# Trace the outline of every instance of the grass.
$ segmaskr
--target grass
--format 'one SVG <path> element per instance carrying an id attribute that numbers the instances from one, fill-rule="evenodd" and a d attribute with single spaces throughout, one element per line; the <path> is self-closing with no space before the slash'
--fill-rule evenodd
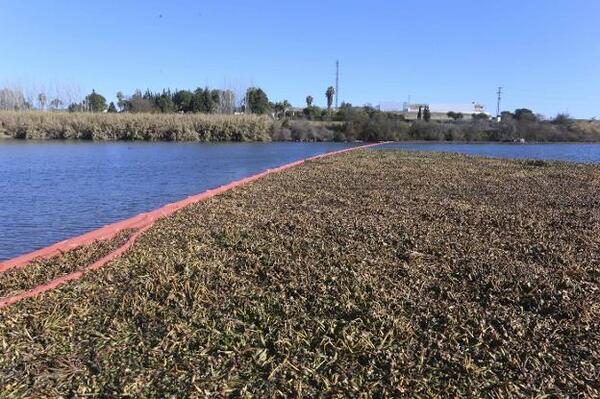
<path id="1" fill-rule="evenodd" d="M 542 164 L 451 155 L 363 150 L 311 162 L 190 207 L 162 220 L 144 234 L 126 255 L 79 281 L 0 311 L 0 397 L 44 396 L 227 397 L 351 396 L 356 397 L 595 397 L 599 396 L 600 343 L 600 272 L 600 166 L 550 162 Z"/>
<path id="2" fill-rule="evenodd" d="M 27 139 L 73 139 L 96 140 L 136 140 L 159 141 L 269 141 L 272 121 L 266 117 L 250 115 L 175 114 L 85 113 L 47 112 L 31 111 L 27 112 L 0 111 L 0 133 L 16 138 Z"/>

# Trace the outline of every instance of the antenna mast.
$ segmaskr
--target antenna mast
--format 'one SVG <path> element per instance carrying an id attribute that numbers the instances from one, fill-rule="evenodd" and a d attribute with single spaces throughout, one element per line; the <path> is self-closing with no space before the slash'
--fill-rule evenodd
<path id="1" fill-rule="evenodd" d="M 501 117 L 500 116 L 500 107 L 502 92 L 503 87 L 498 87 L 497 98 L 497 118 Z"/>

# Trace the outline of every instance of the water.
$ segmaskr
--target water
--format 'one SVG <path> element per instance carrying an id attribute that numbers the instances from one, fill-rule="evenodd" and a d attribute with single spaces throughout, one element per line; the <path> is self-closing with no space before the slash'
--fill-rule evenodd
<path id="1" fill-rule="evenodd" d="M 350 146 L 339 143 L 244 143 L 211 144 L 189 143 L 141 143 L 41 142 L 0 140 L 0 260 L 14 257 L 161 206 L 255 173 L 296 160 Z"/>
<path id="2" fill-rule="evenodd" d="M 0 140 L 0 260 L 14 257 L 161 206 L 257 172 L 299 159 L 349 146 L 337 143 L 238 143 L 216 144 L 184 143 L 141 143 L 41 142 Z M 539 145 L 406 143 L 385 145 L 380 148 L 400 148 L 406 150 L 447 151 L 495 157 L 552 159 L 585 162 L 600 162 L 600 144 L 543 144 Z"/>
<path id="3" fill-rule="evenodd" d="M 391 148 L 412 151 L 421 151 L 452 152 L 491 157 L 519 159 L 532 159 L 555 160 L 569 161 L 589 163 L 600 163 L 600 144 L 593 143 L 568 143 L 546 144 L 504 144 L 496 143 L 474 144 L 442 143 L 393 143 L 375 148 L 387 149 Z"/>

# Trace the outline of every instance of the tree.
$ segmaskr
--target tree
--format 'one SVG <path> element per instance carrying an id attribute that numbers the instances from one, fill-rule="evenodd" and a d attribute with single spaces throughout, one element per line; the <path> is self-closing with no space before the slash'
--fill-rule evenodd
<path id="1" fill-rule="evenodd" d="M 108 107 L 108 111 L 106 111 L 110 113 L 114 113 L 118 112 L 116 107 L 114 103 L 115 102 L 110 102 L 109 106 Z"/>
<path id="2" fill-rule="evenodd" d="M 157 107 L 153 100 L 147 97 L 148 91 L 146 94 L 142 94 L 141 90 L 137 89 L 134 93 L 129 99 L 125 101 L 125 111 L 136 113 L 148 113 L 155 112 Z"/>
<path id="3" fill-rule="evenodd" d="M 86 103 L 88 104 L 90 111 L 95 112 L 102 112 L 107 109 L 106 99 L 101 95 L 96 93 L 94 89 L 87 97 L 86 95 Z"/>
<path id="4" fill-rule="evenodd" d="M 308 95 L 306 98 L 306 103 L 308 108 L 310 108 L 312 105 L 314 99 L 313 98 L 311 95 Z"/>
<path id="5" fill-rule="evenodd" d="M 234 112 L 235 104 L 235 93 L 230 90 L 215 90 L 217 97 L 216 112 L 221 113 L 230 114 Z"/>
<path id="6" fill-rule="evenodd" d="M 45 107 L 47 99 L 45 94 L 43 93 L 39 93 L 38 96 L 38 101 L 40 105 L 40 109 L 43 110 L 45 109 Z"/>
<path id="7" fill-rule="evenodd" d="M 211 113 L 215 110 L 218 99 L 218 93 L 216 97 L 208 88 L 203 89 L 198 87 L 194 93 L 191 103 L 191 112 Z"/>
<path id="8" fill-rule="evenodd" d="M 327 106 L 328 110 L 331 110 L 335 93 L 335 89 L 331 86 L 329 86 L 326 91 L 325 93 L 327 101 Z"/>
<path id="9" fill-rule="evenodd" d="M 150 100 L 142 97 L 143 96 L 132 96 L 132 98 L 127 101 L 127 107 L 128 111 L 135 113 L 151 113 L 156 111 L 156 107 L 154 103 Z"/>
<path id="10" fill-rule="evenodd" d="M 27 102 L 25 101 L 25 97 L 21 89 L 14 89 L 7 87 L 0 89 L 0 109 L 5 110 L 12 110 L 27 109 Z"/>
<path id="11" fill-rule="evenodd" d="M 558 113 L 555 117 L 551 122 L 552 124 L 563 125 L 567 125 L 571 123 L 572 121 L 570 115 L 567 113 Z"/>
<path id="12" fill-rule="evenodd" d="M 485 113 L 476 113 L 472 114 L 472 119 L 475 120 L 488 120 L 489 118 L 489 116 Z"/>
<path id="13" fill-rule="evenodd" d="M 68 106 L 67 110 L 70 112 L 83 112 L 84 110 L 84 108 L 83 103 L 72 103 Z"/>
<path id="14" fill-rule="evenodd" d="M 174 94 L 173 99 L 174 104 L 177 111 L 186 112 L 191 112 L 191 105 L 194 95 L 191 91 L 185 90 L 179 90 Z"/>
<path id="15" fill-rule="evenodd" d="M 55 99 L 51 100 L 49 104 L 51 109 L 56 110 L 60 108 L 63 104 L 63 101 L 58 98 L 53 98 Z"/>
<path id="16" fill-rule="evenodd" d="M 175 108 L 175 105 L 170 94 L 168 93 L 164 93 L 157 97 L 156 100 L 156 104 L 162 113 L 170 113 L 174 112 Z"/>
<path id="17" fill-rule="evenodd" d="M 291 104 L 286 100 L 284 100 L 282 104 L 283 108 L 283 115 L 285 119 L 287 112 L 291 107 Z"/>
<path id="18" fill-rule="evenodd" d="M 533 122 L 537 121 L 537 118 L 534 113 L 530 110 L 525 108 L 520 108 L 522 109 L 516 109 L 514 113 L 514 118 L 520 121 L 528 121 Z"/>
<path id="19" fill-rule="evenodd" d="M 251 113 L 260 114 L 267 114 L 270 110 L 270 106 L 268 98 L 266 94 L 263 90 L 259 88 L 252 87 L 247 90 L 246 97 L 246 105 L 248 109 Z"/>
<path id="20" fill-rule="evenodd" d="M 424 121 L 429 122 L 431 118 L 431 114 L 430 111 L 429 106 L 425 106 L 423 113 L 423 120 L 426 120 Z"/>
<path id="21" fill-rule="evenodd" d="M 319 107 L 313 106 L 312 105 L 309 107 L 307 107 L 303 109 L 303 113 L 306 118 L 311 120 L 316 118 L 320 116 L 321 115 L 321 111 Z"/>
<path id="22" fill-rule="evenodd" d="M 270 107 L 273 111 L 276 118 L 279 118 L 279 115 L 283 113 L 283 103 L 279 102 L 275 102 L 277 103 L 270 103 Z"/>
<path id="23" fill-rule="evenodd" d="M 286 117 L 287 111 L 291 108 L 291 104 L 286 100 L 282 102 L 270 103 L 272 109 L 274 112 L 276 117 L 278 118 L 281 116 Z"/>
<path id="24" fill-rule="evenodd" d="M 116 94 L 117 101 L 117 105 L 121 111 L 125 111 L 126 109 L 126 100 L 124 94 L 120 91 L 119 90 Z"/>
<path id="25" fill-rule="evenodd" d="M 417 115 L 417 120 L 421 120 L 422 118 L 422 108 L 420 105 L 419 108 Z"/>
<path id="26" fill-rule="evenodd" d="M 448 117 L 454 120 L 463 119 L 464 115 L 461 113 L 460 112 L 458 113 L 451 111 L 447 113 L 447 115 Z"/>

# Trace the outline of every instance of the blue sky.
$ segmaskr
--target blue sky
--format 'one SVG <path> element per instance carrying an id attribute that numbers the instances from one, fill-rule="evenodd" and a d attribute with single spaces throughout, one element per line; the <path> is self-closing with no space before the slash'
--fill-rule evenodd
<path id="1" fill-rule="evenodd" d="M 547 116 L 566 111 L 577 117 L 600 117 L 600 2 L 594 0 L 426 1 L 253 1 L 134 1 L 0 0 L 0 18 L 4 38 L 0 42 L 0 82 L 39 87 L 78 85 L 84 93 L 94 88 L 111 100 L 119 89 L 128 94 L 136 89 L 193 88 L 200 86 L 225 87 L 240 90 L 249 85 L 261 86 L 272 100 L 288 99 L 293 105 L 301 106 L 309 93 L 319 105 L 325 103 L 324 93 L 327 86 L 334 83 L 335 60 L 339 58 L 341 66 L 340 99 L 355 104 L 406 101 L 409 95 L 414 102 L 463 104 L 478 100 L 494 113 L 497 86 L 504 86 L 503 110 L 528 107 Z"/>

